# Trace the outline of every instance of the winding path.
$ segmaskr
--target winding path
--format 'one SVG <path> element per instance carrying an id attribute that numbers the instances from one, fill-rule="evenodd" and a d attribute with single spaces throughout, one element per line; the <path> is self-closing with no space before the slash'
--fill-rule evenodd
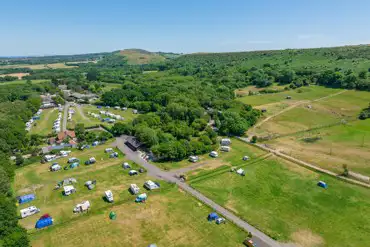
<path id="1" fill-rule="evenodd" d="M 124 144 L 125 140 L 124 136 L 116 138 L 116 142 L 112 144 L 121 150 L 126 156 L 129 159 L 140 165 L 146 169 L 149 175 L 155 177 L 155 178 L 164 180 L 171 183 L 177 184 L 178 187 L 190 194 L 202 202 L 221 214 L 230 221 L 239 227 L 248 232 L 252 232 L 254 241 L 258 247 L 293 247 L 293 244 L 286 244 L 280 243 L 274 240 L 262 232 L 258 230 L 247 222 L 237 216 L 225 208 L 221 206 L 185 183 L 176 178 L 176 174 L 169 172 L 164 171 L 160 169 L 154 165 L 149 163 L 143 159 L 135 152 L 130 149 Z"/>

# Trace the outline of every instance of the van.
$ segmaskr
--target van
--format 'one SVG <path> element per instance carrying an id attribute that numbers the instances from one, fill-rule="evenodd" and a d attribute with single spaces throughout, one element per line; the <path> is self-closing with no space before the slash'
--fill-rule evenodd
<path id="1" fill-rule="evenodd" d="M 140 190 L 138 186 L 135 184 L 131 184 L 130 187 L 130 191 L 134 194 L 138 194 Z"/>

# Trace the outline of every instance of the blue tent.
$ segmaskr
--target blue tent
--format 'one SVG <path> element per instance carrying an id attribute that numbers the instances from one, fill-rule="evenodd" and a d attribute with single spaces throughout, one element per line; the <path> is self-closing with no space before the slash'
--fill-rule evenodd
<path id="1" fill-rule="evenodd" d="M 328 187 L 328 186 L 325 182 L 321 181 L 319 181 L 317 185 L 320 187 L 327 189 Z"/>
<path id="2" fill-rule="evenodd" d="M 50 217 L 46 218 L 40 219 L 36 222 L 35 228 L 39 229 L 42 228 L 49 226 L 53 224 L 53 219 Z"/>
<path id="3" fill-rule="evenodd" d="M 79 166 L 79 163 L 77 162 L 75 162 L 71 164 L 70 167 L 71 168 L 73 169 L 74 168 Z"/>
<path id="4" fill-rule="evenodd" d="M 33 194 L 28 194 L 26 195 L 20 196 L 18 200 L 19 204 L 21 204 L 29 202 L 35 199 L 35 195 Z"/>
<path id="5" fill-rule="evenodd" d="M 208 217 L 208 221 L 212 221 L 217 219 L 218 218 L 220 217 L 216 214 L 218 213 L 213 212 L 209 214 Z"/>

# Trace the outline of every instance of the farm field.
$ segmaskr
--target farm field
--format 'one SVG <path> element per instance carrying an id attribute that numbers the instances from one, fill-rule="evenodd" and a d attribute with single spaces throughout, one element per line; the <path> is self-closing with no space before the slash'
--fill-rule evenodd
<path id="1" fill-rule="evenodd" d="M 347 246 L 351 247 L 364 246 L 370 241 L 369 230 L 368 226 L 370 222 L 370 190 L 348 184 L 331 177 L 319 174 L 275 157 L 267 157 L 256 162 L 250 161 L 244 164 L 245 177 L 227 171 L 202 174 L 191 177 L 190 182 L 191 186 L 198 190 L 213 200 L 227 208 L 252 224 L 256 227 L 279 241 L 292 242 L 296 243 L 303 247 L 342 246 Z M 325 181 L 329 186 L 326 190 L 315 185 L 321 180 Z"/>
<path id="2" fill-rule="evenodd" d="M 241 246 L 246 234 L 232 224 L 220 225 L 207 222 L 206 217 L 212 211 L 207 206 L 203 205 L 189 195 L 181 191 L 174 185 L 161 183 L 161 188 L 156 191 L 145 191 L 148 195 L 148 202 L 141 204 L 134 203 L 135 197 L 128 192 L 128 188 L 131 183 L 137 183 L 143 192 L 142 184 L 150 178 L 144 173 L 133 177 L 128 176 L 128 170 L 123 170 L 121 165 L 125 158 L 118 150 L 120 156 L 116 159 L 109 159 L 104 149 L 111 144 L 107 144 L 80 151 L 74 151 L 68 157 L 78 157 L 81 161 L 80 167 L 68 171 L 48 172 L 49 163 L 43 164 L 33 164 L 17 170 L 13 188 L 16 194 L 36 193 L 36 200 L 18 207 L 20 209 L 33 204 L 41 209 L 41 213 L 20 220 L 20 224 L 28 229 L 32 246 L 74 246 L 78 245 L 95 246 L 146 246 L 153 242 L 161 246 L 221 246 Z M 75 186 L 77 192 L 67 197 L 62 195 L 60 190 L 53 190 L 56 182 L 69 177 L 77 179 Z M 46 229 L 40 230 L 33 229 L 36 221 L 43 213 L 48 213 L 54 218 L 54 225 Z M 85 200 L 90 200 L 91 208 L 87 214 L 72 214 L 73 206 Z M 108 189 L 112 190 L 115 200 L 112 205 L 103 200 L 103 192 Z M 88 180 L 97 180 L 97 186 L 89 192 L 83 183 Z M 93 155 L 98 162 L 86 167 L 83 162 Z M 116 212 L 118 219 L 111 221 L 108 217 L 110 211 Z M 67 158 L 56 160 L 61 165 L 66 164 Z M 137 165 L 128 162 L 137 170 Z"/>
<path id="3" fill-rule="evenodd" d="M 40 120 L 35 120 L 30 130 L 30 134 L 37 134 L 46 136 L 47 135 L 52 133 L 53 129 L 52 129 L 54 121 L 56 120 L 58 116 L 58 112 L 59 112 L 57 108 L 51 108 L 49 109 L 44 109 L 40 116 Z M 63 114 L 62 112 L 62 116 L 63 118 Z M 61 123 L 62 125 L 62 120 Z"/>
<path id="4" fill-rule="evenodd" d="M 244 103 L 249 104 L 253 106 L 258 106 L 277 102 L 290 104 L 298 101 L 305 100 L 312 100 L 327 96 L 331 94 L 337 93 L 344 90 L 342 89 L 336 89 L 323 87 L 319 86 L 312 85 L 308 87 L 303 87 L 293 90 L 270 94 L 266 94 L 247 96 L 241 97 L 236 99 Z M 287 96 L 291 96 L 291 99 L 289 100 L 286 99 Z"/>
<path id="5" fill-rule="evenodd" d="M 369 104 L 370 92 L 346 91 L 342 93 L 319 101 L 302 104 L 279 115 L 251 130 L 260 137 L 273 137 L 273 139 L 265 141 L 270 146 L 302 160 L 313 163 L 330 170 L 341 173 L 343 164 L 347 164 L 353 172 L 358 172 L 365 175 L 370 175 L 370 155 L 368 151 L 370 146 L 370 126 L 368 120 L 362 121 L 357 119 L 359 112 Z M 311 108 L 306 107 L 310 105 Z"/>
<path id="6" fill-rule="evenodd" d="M 218 148 L 217 151 L 220 157 L 216 159 L 209 156 L 209 154 L 199 155 L 199 162 L 193 163 L 187 160 L 183 160 L 178 162 L 155 162 L 154 164 L 162 169 L 167 170 L 175 169 L 184 168 L 191 166 L 199 166 L 199 168 L 195 170 L 194 174 L 200 171 L 206 171 L 215 169 L 222 166 L 230 166 L 236 162 L 239 164 L 243 162 L 242 157 L 246 155 L 252 158 L 252 159 L 265 153 L 258 148 L 250 147 L 246 148 L 245 144 L 237 139 L 232 139 L 232 152 L 221 152 Z"/>
<path id="7" fill-rule="evenodd" d="M 18 79 L 22 79 L 23 76 L 31 75 L 28 73 L 11 73 L 9 74 L 1 74 L 0 77 L 10 76 L 14 77 L 18 77 Z"/>
<path id="8" fill-rule="evenodd" d="M 19 68 L 29 68 L 33 70 L 44 69 L 55 69 L 64 68 L 62 69 L 69 68 L 75 68 L 78 66 L 68 66 L 64 64 L 66 63 L 56 63 L 52 64 L 33 64 L 35 65 L 29 64 L 22 64 L 6 65 L 2 65 L 1 64 L 0 69 Z"/>
<path id="9" fill-rule="evenodd" d="M 322 167 L 339 173 L 343 172 L 343 164 L 347 165 L 351 171 L 363 174 L 370 177 L 370 120 L 358 120 L 344 125 L 340 125 L 302 133 L 275 139 L 266 142 L 270 147 L 275 148 L 296 158 L 318 165 Z"/>

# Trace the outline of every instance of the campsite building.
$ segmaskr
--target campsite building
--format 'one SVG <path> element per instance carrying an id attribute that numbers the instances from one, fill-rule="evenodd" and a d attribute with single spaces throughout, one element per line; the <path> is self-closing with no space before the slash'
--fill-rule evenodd
<path id="1" fill-rule="evenodd" d="M 141 143 L 134 137 L 131 136 L 127 138 L 125 142 L 125 146 L 126 144 L 131 150 L 136 151 L 142 146 L 142 143 Z"/>

